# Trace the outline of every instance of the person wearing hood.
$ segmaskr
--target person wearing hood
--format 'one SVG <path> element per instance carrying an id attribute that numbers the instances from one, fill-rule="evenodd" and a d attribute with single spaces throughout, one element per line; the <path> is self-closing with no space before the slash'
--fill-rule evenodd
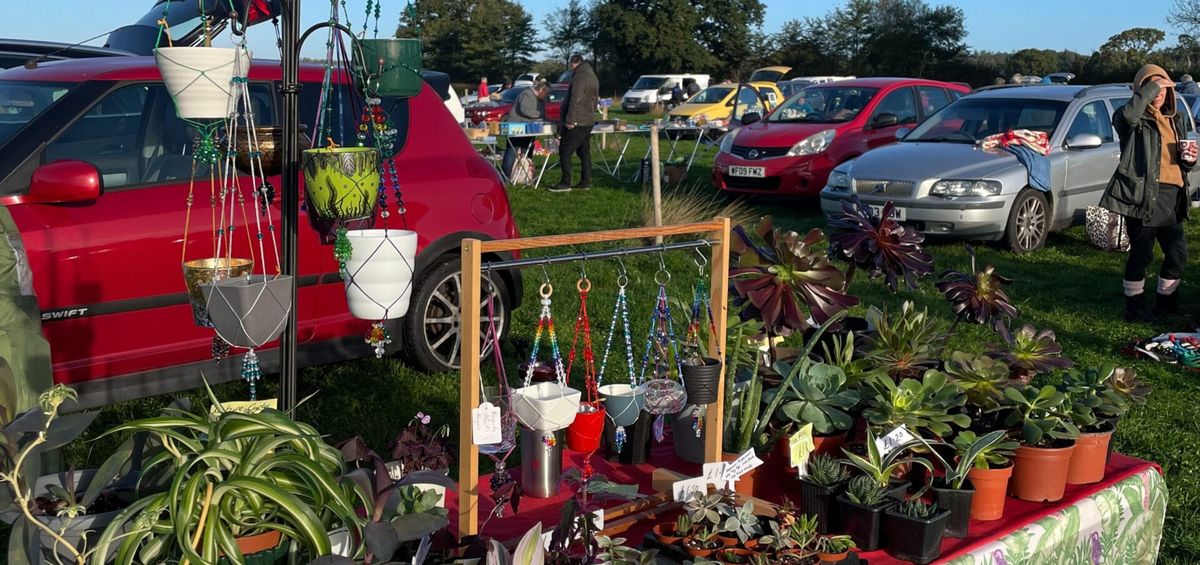
<path id="1" fill-rule="evenodd" d="M 1183 224 L 1189 212 L 1187 174 L 1194 166 L 1197 158 L 1196 143 L 1179 143 L 1186 138 L 1185 116 L 1176 111 L 1174 85 L 1166 71 L 1157 65 L 1147 64 L 1140 69 L 1134 79 L 1135 90 L 1129 102 L 1115 111 L 1112 122 L 1120 138 L 1121 152 L 1119 164 L 1100 202 L 1101 206 L 1125 217 L 1130 244 L 1124 275 L 1123 287 L 1126 303 L 1123 316 L 1126 321 L 1147 321 L 1157 316 L 1177 313 L 1179 308 L 1178 286 L 1188 256 Z M 1150 311 L 1145 295 L 1145 274 L 1153 258 L 1156 240 L 1164 255 L 1157 286 L 1157 298 Z"/>

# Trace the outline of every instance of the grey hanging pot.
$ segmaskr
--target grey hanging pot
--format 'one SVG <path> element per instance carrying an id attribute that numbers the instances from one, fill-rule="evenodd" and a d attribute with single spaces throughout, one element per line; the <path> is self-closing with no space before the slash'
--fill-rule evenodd
<path id="1" fill-rule="evenodd" d="M 226 279 L 201 285 L 210 318 L 218 334 L 231 345 L 246 348 L 256 348 L 277 338 L 285 326 L 292 304 L 294 278 L 289 275 L 252 275 L 245 277 Z"/>

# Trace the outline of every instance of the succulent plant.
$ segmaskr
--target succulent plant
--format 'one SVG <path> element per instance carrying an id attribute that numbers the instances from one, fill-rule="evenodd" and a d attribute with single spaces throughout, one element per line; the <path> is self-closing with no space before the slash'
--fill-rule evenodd
<path id="1" fill-rule="evenodd" d="M 863 414 L 872 425 L 881 429 L 891 429 L 903 425 L 916 434 L 930 434 L 940 437 L 949 437 L 954 427 L 964 428 L 970 425 L 970 417 L 955 410 L 965 404 L 966 397 L 956 383 L 949 381 L 944 373 L 929 370 L 920 381 L 906 378 L 897 383 L 885 378 L 872 381 L 873 394 L 867 398 L 867 406 Z"/>
<path id="2" fill-rule="evenodd" d="M 674 532 L 676 535 L 685 536 L 689 534 L 692 528 L 692 522 L 690 516 L 686 513 L 680 515 L 676 520 L 674 527 Z"/>
<path id="3" fill-rule="evenodd" d="M 845 376 L 839 368 L 819 363 L 807 365 L 789 384 L 763 394 L 768 403 L 776 395 L 782 395 L 782 403 L 775 415 L 776 419 L 791 424 L 801 425 L 811 423 L 816 434 L 829 435 L 848 430 L 853 426 L 853 419 L 846 411 L 857 405 L 860 399 L 858 392 L 846 388 Z M 777 366 L 782 374 L 790 375 L 794 368 L 780 362 Z"/>
<path id="4" fill-rule="evenodd" d="M 998 324 L 997 331 L 1006 344 L 1000 348 L 995 348 L 987 355 L 1001 360 L 1009 365 L 1012 376 L 1027 384 L 1036 375 L 1054 369 L 1065 369 L 1072 367 L 1072 360 L 1062 356 L 1062 346 L 1057 343 L 1055 333 L 1051 330 L 1037 331 L 1033 326 L 1026 324 L 1015 333 L 1011 332 L 1005 324 Z"/>
<path id="5" fill-rule="evenodd" d="M 1007 440 L 1007 437 L 1002 437 L 1001 441 L 997 442 L 977 451 L 973 459 L 972 468 L 981 469 L 999 468 L 1007 465 L 1014 452 L 1020 446 L 1017 442 Z M 961 431 L 955 436 L 953 444 L 959 457 L 964 460 L 968 459 L 969 453 L 978 440 L 976 434 L 970 431 Z"/>
<path id="6" fill-rule="evenodd" d="M 919 278 L 933 272 L 933 258 L 923 250 L 924 235 L 912 227 L 903 224 L 890 217 L 895 203 L 888 201 L 879 215 L 873 214 L 871 208 L 862 202 L 856 194 L 842 203 L 842 213 L 833 215 L 829 220 L 830 228 L 841 231 L 830 236 L 829 256 L 848 262 L 847 286 L 855 270 L 864 270 L 873 279 L 882 277 L 886 286 L 895 293 L 902 278 L 909 288 L 916 289 Z"/>
<path id="7" fill-rule="evenodd" d="M 814 483 L 824 486 L 831 486 L 839 484 L 843 482 L 849 478 L 849 470 L 844 466 L 840 460 L 827 454 L 818 454 L 809 459 L 808 464 L 808 478 Z"/>
<path id="8" fill-rule="evenodd" d="M 886 497 L 887 491 L 885 486 L 881 485 L 869 476 L 864 475 L 853 478 L 848 485 L 846 495 L 848 499 L 857 504 L 869 507 L 875 507 L 882 503 Z"/>
<path id="9" fill-rule="evenodd" d="M 971 259 L 971 271 L 967 273 L 951 270 L 944 271 L 940 276 L 940 281 L 935 285 L 949 303 L 957 319 L 978 324 L 985 324 L 1003 319 L 1011 320 L 1019 317 L 1019 311 L 1011 302 L 1002 286 L 1009 284 L 1013 281 L 994 272 L 994 267 L 990 265 L 981 271 L 976 269 L 976 257 L 973 246 L 965 246 Z"/>
<path id="10" fill-rule="evenodd" d="M 937 514 L 938 510 L 936 503 L 927 503 L 918 498 L 911 498 L 899 504 L 897 510 L 900 513 L 913 518 L 922 519 L 928 519 Z"/>
<path id="11" fill-rule="evenodd" d="M 1067 397 L 1072 407 L 1071 413 L 1073 421 L 1084 431 L 1093 432 L 1102 431 L 1106 422 L 1110 422 L 1123 415 L 1129 408 L 1129 402 L 1111 386 L 1115 369 L 1112 365 L 1098 367 L 1083 369 L 1072 369 L 1065 374 L 1059 388 Z"/>
<path id="12" fill-rule="evenodd" d="M 886 490 L 894 473 L 906 464 L 923 466 L 932 476 L 932 467 L 928 461 L 919 457 L 907 457 L 902 459 L 899 457 L 917 445 L 929 445 L 921 439 L 897 446 L 884 454 L 878 445 L 874 433 L 868 428 L 867 432 L 866 453 L 864 457 L 843 448 L 843 451 L 847 458 L 847 464 L 855 467 L 863 472 L 863 476 L 871 480 L 881 489 Z M 863 477 L 854 477 L 849 484 L 853 485 L 856 480 Z M 924 492 L 924 487 L 918 495 Z"/>
<path id="13" fill-rule="evenodd" d="M 743 544 L 749 539 L 762 533 L 758 517 L 754 513 L 754 505 L 752 501 L 746 501 L 743 505 L 728 510 L 720 527 L 721 532 L 735 535 Z"/>
<path id="14" fill-rule="evenodd" d="M 759 317 L 768 332 L 779 335 L 807 329 L 809 314 L 820 325 L 835 313 L 855 305 L 859 300 L 842 292 L 845 280 L 842 272 L 829 262 L 827 254 L 818 248 L 825 242 L 825 235 L 816 228 L 804 236 L 773 227 L 771 217 L 767 215 L 754 230 L 763 246 L 740 225 L 735 228 L 731 246 L 736 259 L 730 272 L 737 295 L 752 305 L 744 314 Z"/>
<path id="15" fill-rule="evenodd" d="M 943 371 L 965 394 L 967 404 L 982 410 L 989 410 L 998 406 L 1003 397 L 1003 389 L 1010 381 L 1010 369 L 1004 362 L 984 355 L 958 351 L 951 353 L 946 361 Z"/>
<path id="16" fill-rule="evenodd" d="M 843 553 L 855 548 L 856 546 L 852 539 L 849 535 L 837 535 L 833 536 L 824 536 L 817 539 L 813 550 L 821 553 L 834 554 Z"/>
<path id="17" fill-rule="evenodd" d="M 856 354 L 854 335 L 835 335 L 828 336 L 832 346 L 828 343 L 822 343 L 822 350 L 821 361 L 826 364 L 841 369 L 846 379 L 846 384 L 849 388 L 856 389 L 864 382 L 875 378 L 882 373 L 878 366 L 868 359 Z"/>
<path id="18" fill-rule="evenodd" d="M 1005 388 L 1005 405 L 1000 408 L 1008 411 L 1003 425 L 1018 430 L 1022 444 L 1030 446 L 1041 447 L 1049 446 L 1056 440 L 1073 440 L 1080 434 L 1071 417 L 1071 407 L 1065 395 L 1050 384 L 1040 388 L 1025 385 Z"/>
<path id="19" fill-rule="evenodd" d="M 929 315 L 927 308 L 918 312 L 912 301 L 905 301 L 898 315 L 872 308 L 867 313 L 868 322 L 876 328 L 876 332 L 870 339 L 871 350 L 865 355 L 867 359 L 875 363 L 894 379 L 919 376 L 937 364 L 943 346 L 948 336 L 948 323 Z"/>
<path id="20" fill-rule="evenodd" d="M 722 495 L 717 493 L 711 494 L 704 494 L 696 493 L 691 499 L 685 503 L 684 508 L 693 525 L 702 527 L 707 524 L 708 526 L 715 527 L 720 524 L 722 515 L 728 512 L 728 507 Z"/>
<path id="21" fill-rule="evenodd" d="M 1127 403 L 1131 406 L 1143 405 L 1151 391 L 1151 386 L 1145 383 L 1137 376 L 1136 369 L 1130 368 L 1118 368 L 1114 370 L 1112 378 L 1111 385 L 1114 390 L 1125 399 Z"/>
<path id="22" fill-rule="evenodd" d="M 1001 452 L 1011 456 L 1013 451 L 1018 445 L 1014 442 L 1006 442 L 1006 430 L 995 430 L 977 438 L 973 432 L 962 432 L 955 439 L 954 446 L 956 450 L 957 459 L 954 464 L 942 459 L 935 449 L 929 452 L 938 459 L 945 472 L 944 482 L 952 489 L 961 489 L 966 480 L 971 469 L 976 468 L 988 469 L 987 461 L 990 453 L 995 457 L 1001 457 Z"/>

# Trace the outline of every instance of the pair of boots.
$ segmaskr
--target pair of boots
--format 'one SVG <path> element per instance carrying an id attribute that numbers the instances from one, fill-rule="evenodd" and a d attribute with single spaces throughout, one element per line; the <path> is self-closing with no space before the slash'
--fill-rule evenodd
<path id="1" fill-rule="evenodd" d="M 1128 322 L 1140 322 L 1153 321 L 1160 317 L 1177 314 L 1179 310 L 1179 291 L 1168 294 L 1158 294 L 1152 308 L 1148 304 L 1144 292 L 1133 296 L 1126 296 L 1126 303 L 1123 315 L 1124 320 Z"/>

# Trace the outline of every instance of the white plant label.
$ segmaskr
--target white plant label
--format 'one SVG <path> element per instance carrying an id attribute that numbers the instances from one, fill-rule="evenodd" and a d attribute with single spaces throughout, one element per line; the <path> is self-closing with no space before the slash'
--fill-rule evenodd
<path id="1" fill-rule="evenodd" d="M 715 463 L 705 463 L 703 466 L 703 475 L 707 483 L 719 488 L 725 484 L 725 480 L 723 476 L 726 464 L 725 462 L 717 462 Z"/>
<path id="2" fill-rule="evenodd" d="M 501 443 L 503 440 L 501 428 L 501 413 L 499 407 L 486 401 L 477 408 L 472 410 L 472 436 L 474 445 L 487 445 Z"/>
<path id="3" fill-rule="evenodd" d="M 727 484 L 727 489 L 733 490 L 735 482 L 741 477 L 755 468 L 762 465 L 763 461 L 757 457 L 754 448 L 751 448 L 731 462 L 727 462 L 722 477 Z"/>
<path id="4" fill-rule="evenodd" d="M 708 487 L 708 482 L 705 477 L 697 477 L 676 481 L 672 484 L 673 498 L 676 502 L 686 502 L 692 499 L 695 494 L 706 495 Z"/>
<path id="5" fill-rule="evenodd" d="M 917 437 L 908 430 L 905 425 L 901 425 L 882 437 L 875 438 L 876 446 L 882 457 L 886 458 L 891 452 L 906 444 L 917 440 Z"/>

